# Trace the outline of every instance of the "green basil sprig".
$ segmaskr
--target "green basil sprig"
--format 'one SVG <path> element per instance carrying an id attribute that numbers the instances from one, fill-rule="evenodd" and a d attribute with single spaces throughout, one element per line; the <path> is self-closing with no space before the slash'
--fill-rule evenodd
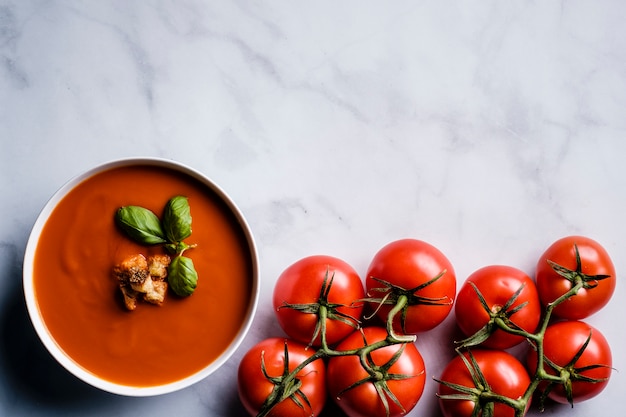
<path id="1" fill-rule="evenodd" d="M 192 294 L 197 286 L 198 276 L 191 258 L 180 255 L 172 260 L 168 272 L 168 281 L 173 291 L 180 296 L 187 296 Z"/>
<path id="2" fill-rule="evenodd" d="M 192 219 L 187 197 L 181 196 L 175 196 L 168 201 L 165 206 L 162 221 L 150 210 L 137 206 L 127 206 L 119 208 L 115 216 L 116 223 L 129 237 L 138 243 L 148 245 L 164 244 L 166 250 L 171 253 L 174 257 L 168 268 L 168 281 L 173 291 L 180 296 L 187 296 L 193 293 L 197 285 L 198 275 L 191 259 L 183 255 L 183 252 L 196 246 L 188 244 L 183 241 L 191 235 L 191 225 Z"/>
<path id="3" fill-rule="evenodd" d="M 168 201 L 165 207 L 163 217 L 163 227 L 166 235 L 169 242 L 181 242 L 192 234 L 191 225 L 192 217 L 191 219 L 190 209 L 187 198 L 183 196 L 176 196 Z"/>
<path id="4" fill-rule="evenodd" d="M 137 206 L 128 206 L 119 208 L 116 214 L 116 220 L 121 229 L 129 235 L 132 239 L 141 244 L 150 245 L 166 243 L 167 241 L 159 219 L 153 212 L 145 208 Z"/>

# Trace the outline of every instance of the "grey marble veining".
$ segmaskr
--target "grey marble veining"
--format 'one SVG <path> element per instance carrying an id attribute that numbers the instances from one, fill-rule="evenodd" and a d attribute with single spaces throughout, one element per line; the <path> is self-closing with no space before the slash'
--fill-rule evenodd
<path id="1" fill-rule="evenodd" d="M 618 273 L 625 269 L 626 226 L 622 220 L 626 207 L 626 28 L 626 3 L 617 0 L 563 2 L 490 1 L 302 2 L 114 1 L 89 2 L 0 0 L 0 265 L 0 415 L 59 416 L 238 416 L 244 413 L 237 399 L 235 380 L 237 364 L 247 347 L 266 337 L 281 334 L 270 307 L 273 282 L 284 268 L 303 256 L 320 253 L 340 257 L 364 273 L 371 257 L 385 243 L 403 237 L 417 237 L 438 246 L 454 264 L 460 280 L 482 265 L 504 263 L 532 272 L 538 255 L 553 241 L 568 234 L 585 234 L 601 242 L 613 256 Z M 261 300 L 253 328 L 235 356 L 217 373 L 186 390 L 155 398 L 124 398 L 96 391 L 67 374 L 40 345 L 26 315 L 21 288 L 21 264 L 29 231 L 44 203 L 65 181 L 91 167 L 114 158 L 153 155 L 186 163 L 215 180 L 239 204 L 256 237 L 261 260 Z M 624 291 L 619 280 L 614 302 L 587 321 L 603 329 L 615 351 L 614 368 L 626 368 L 624 325 L 614 318 L 624 316 Z M 547 415 L 586 417 L 601 409 L 606 416 L 617 416 L 626 383 L 617 371 L 602 396 L 574 408 L 550 406 Z M 439 350 L 455 330 L 451 319 L 440 328 L 419 337 L 418 346 L 427 360 L 429 378 L 438 374 L 451 354 Z M 410 416 L 439 416 L 432 382 Z"/>

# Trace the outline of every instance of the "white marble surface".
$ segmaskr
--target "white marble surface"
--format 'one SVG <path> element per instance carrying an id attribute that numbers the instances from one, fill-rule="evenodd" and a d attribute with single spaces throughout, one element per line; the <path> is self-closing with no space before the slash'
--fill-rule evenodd
<path id="1" fill-rule="evenodd" d="M 484 264 L 504 263 L 532 272 L 536 258 L 551 241 L 568 234 L 584 234 L 599 240 L 613 256 L 619 273 L 626 270 L 626 163 L 626 4 L 622 1 L 325 1 L 92 1 L 0 0 L 0 293 L 0 415 L 15 416 L 232 416 L 243 415 L 235 390 L 235 369 L 246 348 L 263 338 L 281 333 L 271 316 L 270 297 L 274 280 L 291 261 L 320 252 L 342 258 L 363 273 L 374 253 L 387 242 L 406 236 L 423 239 L 439 247 L 453 261 L 460 280 Z M 252 331 L 230 362 L 217 374 L 181 392 L 154 398 L 125 398 L 98 392 L 66 374 L 41 347 L 28 321 L 22 299 L 21 264 L 29 230 L 47 199 L 68 179 L 98 163 L 127 156 L 159 156 L 188 164 L 212 178 L 232 196 L 249 220 L 259 247 L 262 284 L 260 306 Z M 614 349 L 616 373 L 602 396 L 574 407 L 550 407 L 544 415 L 564 416 L 621 415 L 626 370 L 625 289 L 620 278 L 613 303 L 588 321 L 603 330 Z M 454 323 L 450 319 L 440 328 L 417 341 L 433 377 L 443 368 Z M 412 416 L 439 416 L 432 380 Z"/>

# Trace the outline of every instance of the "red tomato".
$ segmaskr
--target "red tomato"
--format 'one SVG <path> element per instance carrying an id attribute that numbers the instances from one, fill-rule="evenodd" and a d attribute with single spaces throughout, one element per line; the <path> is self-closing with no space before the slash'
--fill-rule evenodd
<path id="1" fill-rule="evenodd" d="M 389 296 L 389 287 L 392 286 L 409 296 L 409 302 L 403 314 L 398 314 L 394 319 L 394 330 L 400 333 L 415 334 L 432 329 L 442 322 L 448 315 L 452 308 L 456 292 L 456 276 L 452 265 L 446 257 L 437 248 L 423 241 L 412 239 L 404 239 L 389 243 L 385 246 L 375 255 L 368 268 L 366 278 L 366 289 L 369 297 L 383 299 L 388 296 L 387 303 L 377 310 L 377 314 L 381 319 L 386 321 L 389 312 L 395 304 L 394 295 Z M 436 278 L 435 282 L 427 283 Z M 388 284 L 378 281 L 383 280 Z"/>
<path id="2" fill-rule="evenodd" d="M 492 328 L 496 331 L 480 344 L 484 347 L 500 349 L 507 349 L 516 345 L 525 340 L 523 337 L 513 335 L 495 327 L 493 323 L 496 317 L 500 317 L 512 327 L 518 327 L 530 333 L 535 332 L 542 313 L 542 308 L 534 281 L 521 270 L 508 266 L 492 265 L 477 270 L 468 277 L 458 293 L 455 306 L 456 320 L 459 327 L 465 336 L 469 337 L 476 334 L 478 330 Z M 484 307 L 473 285 L 477 288 L 487 305 L 488 311 Z M 490 333 L 486 332 L 485 337 Z"/>
<path id="3" fill-rule="evenodd" d="M 279 324 L 288 336 L 303 343 L 319 346 L 321 342 L 320 328 L 318 326 L 318 313 L 320 304 L 326 305 L 329 317 L 325 320 L 327 343 L 333 345 L 354 331 L 363 311 L 363 303 L 358 301 L 364 298 L 364 289 L 360 276 L 350 265 L 339 259 L 328 256 L 318 255 L 304 258 L 289 266 L 279 277 L 274 287 L 273 302 Z M 324 284 L 326 289 L 326 295 L 322 289 Z"/>
<path id="4" fill-rule="evenodd" d="M 497 394 L 513 399 L 518 399 L 523 395 L 530 384 L 530 378 L 524 366 L 513 356 L 505 351 L 494 350 L 475 349 L 471 351 L 481 372 L 492 391 Z M 456 384 L 467 387 L 476 387 L 468 368 L 461 357 L 457 356 L 448 363 L 441 376 L 440 381 Z M 440 398 L 439 403 L 444 417 L 472 417 L 476 402 L 468 399 L 448 399 Z M 507 405 L 499 403 L 495 403 L 494 415 L 500 417 L 515 417 L 515 410 Z M 460 392 L 440 383 L 438 392 L 439 396 L 459 394 Z M 470 356 L 465 352 L 465 358 Z"/>
<path id="5" fill-rule="evenodd" d="M 552 244 L 541 256 L 537 264 L 536 279 L 539 296 L 544 304 L 552 302 L 570 290 L 574 285 L 571 280 L 584 279 L 587 283 L 584 288 L 580 289 L 576 295 L 554 308 L 554 315 L 568 319 L 580 319 L 590 316 L 605 306 L 612 296 L 614 291 L 616 282 L 614 265 L 606 250 L 597 242 L 586 237 L 578 236 L 570 236 L 561 239 Z M 551 262 L 562 267 L 560 273 L 555 270 Z M 608 278 L 599 280 L 596 278 L 607 274 Z M 576 247 L 581 261 L 577 262 Z M 562 274 L 569 275 L 570 279 L 565 278 Z"/>
<path id="6" fill-rule="evenodd" d="M 572 395 L 569 399 L 564 385 L 554 385 L 548 395 L 551 399 L 560 403 L 579 402 L 589 399 L 599 394 L 606 386 L 611 373 L 612 356 L 609 344 L 600 331 L 581 321 L 564 321 L 552 324 L 547 328 L 544 338 L 544 356 L 552 363 L 569 371 L 571 376 Z M 533 349 L 529 349 L 527 357 L 528 366 L 532 373 L 536 372 L 537 364 L 537 352 Z M 543 368 L 550 374 L 557 375 L 558 373 L 550 364 L 546 363 Z M 598 380 L 598 382 L 592 382 L 577 380 L 577 375 Z M 578 359 L 574 361 L 575 357 L 583 347 L 590 335 L 591 337 L 588 344 Z M 589 369 L 587 367 L 597 365 L 603 365 Z M 545 383 L 541 388 L 546 389 Z"/>
<path id="7" fill-rule="evenodd" d="M 339 407 L 350 417 L 378 417 L 387 415 L 393 417 L 406 414 L 416 405 L 423 392 L 426 376 L 423 358 L 413 343 L 390 345 L 374 350 L 368 357 L 375 370 L 374 375 L 369 374 L 362 366 L 357 355 L 331 357 L 328 363 L 327 380 L 329 393 Z M 343 351 L 361 348 L 366 345 L 360 332 L 355 332 L 338 345 L 337 350 Z M 387 331 L 379 327 L 369 327 L 363 329 L 368 346 L 387 338 Z M 393 357 L 399 350 L 404 349 L 395 361 Z M 400 406 L 390 397 L 389 392 L 398 400 Z M 359 385 L 350 387 L 359 381 L 366 381 Z M 406 376 L 396 380 L 394 375 Z M 385 406 L 386 402 L 388 407 L 388 415 Z"/>
<path id="8" fill-rule="evenodd" d="M 265 376 L 262 369 L 262 363 L 265 364 L 267 375 L 272 378 L 278 378 L 284 374 L 285 358 L 285 343 L 287 343 L 288 351 L 288 370 L 292 371 L 305 360 L 314 354 L 314 351 L 295 341 L 282 338 L 269 338 L 252 347 L 243 357 L 238 368 L 238 391 L 240 400 L 249 414 L 253 416 L 258 414 L 264 402 L 274 388 L 274 383 Z M 293 397 L 286 398 L 272 409 L 268 416 L 275 417 L 303 417 L 318 416 L 324 407 L 326 399 L 326 387 L 325 383 L 326 371 L 323 360 L 319 359 L 312 362 L 298 372 L 297 377 L 301 382 L 300 392 Z M 308 399 L 308 403 L 304 398 Z"/>

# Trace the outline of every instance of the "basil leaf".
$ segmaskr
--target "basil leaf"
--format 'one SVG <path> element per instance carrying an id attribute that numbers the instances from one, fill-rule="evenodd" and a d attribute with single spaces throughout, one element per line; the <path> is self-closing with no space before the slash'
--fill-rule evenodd
<path id="1" fill-rule="evenodd" d="M 175 243 L 180 242 L 191 235 L 191 224 L 192 220 L 187 197 L 181 196 L 176 196 L 169 200 L 165 206 L 163 218 L 163 227 L 167 238 L 170 243 Z"/>
<path id="2" fill-rule="evenodd" d="M 178 295 L 183 297 L 191 295 L 197 286 L 198 276 L 193 263 L 192 259 L 184 256 L 178 256 L 172 260 L 168 269 L 168 281 L 173 291 Z"/>
<path id="3" fill-rule="evenodd" d="M 118 209 L 115 216 L 115 220 L 119 227 L 138 243 L 150 245 L 166 243 L 165 235 L 161 226 L 160 219 L 151 211 L 142 207 L 136 206 L 126 206 Z"/>

